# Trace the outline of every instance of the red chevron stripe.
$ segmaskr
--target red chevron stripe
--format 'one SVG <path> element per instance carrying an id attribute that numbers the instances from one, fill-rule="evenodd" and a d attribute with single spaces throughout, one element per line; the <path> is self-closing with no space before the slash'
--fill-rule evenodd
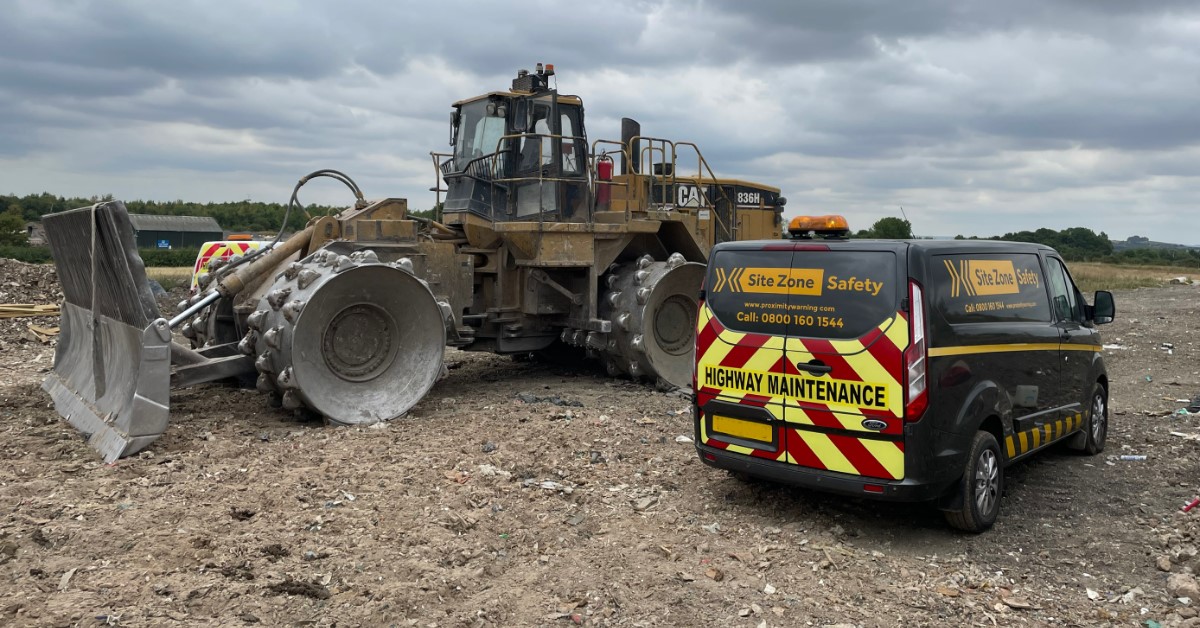
<path id="1" fill-rule="evenodd" d="M 796 434 L 796 430 L 790 429 L 786 431 L 785 446 L 787 453 L 791 455 L 798 465 L 811 468 L 820 469 L 827 469 L 820 459 L 800 436 Z"/>
<path id="2" fill-rule="evenodd" d="M 720 364 L 725 367 L 732 368 L 741 368 L 757 352 L 759 348 L 769 340 L 770 336 L 755 334 L 747 334 L 739 343 L 732 348 Z"/>
<path id="3" fill-rule="evenodd" d="M 716 328 L 716 319 L 710 317 L 708 323 L 702 328 L 697 336 L 696 356 L 698 361 L 705 355 L 712 344 L 717 339 L 719 331 Z"/>
<path id="4" fill-rule="evenodd" d="M 860 475 L 871 477 L 887 479 L 894 479 L 891 475 L 865 447 L 859 439 L 849 436 L 834 434 L 830 434 L 829 437 L 831 441 L 848 460 Z"/>

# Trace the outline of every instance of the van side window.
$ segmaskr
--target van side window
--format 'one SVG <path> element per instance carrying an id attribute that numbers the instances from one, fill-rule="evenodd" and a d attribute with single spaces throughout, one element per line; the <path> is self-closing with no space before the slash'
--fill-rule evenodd
<path id="1" fill-rule="evenodd" d="M 1050 257 L 1047 260 L 1051 292 L 1054 305 L 1055 317 L 1057 321 L 1069 321 L 1082 322 L 1083 318 L 1082 307 L 1074 286 L 1070 279 L 1062 262 L 1056 258 Z"/>
<path id="2" fill-rule="evenodd" d="M 1036 254 L 1014 253 L 965 253 L 961 254 L 935 256 L 930 273 L 934 280 L 934 297 L 939 305 L 935 308 L 950 324 L 962 324 L 986 322 L 1051 322 L 1051 307 L 1048 301 L 1041 264 Z"/>

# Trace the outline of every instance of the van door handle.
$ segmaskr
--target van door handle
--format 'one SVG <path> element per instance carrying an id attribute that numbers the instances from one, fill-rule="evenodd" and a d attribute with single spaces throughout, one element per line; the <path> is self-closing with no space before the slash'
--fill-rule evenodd
<path id="1" fill-rule="evenodd" d="M 834 367 L 822 363 L 816 360 L 809 363 L 796 363 L 795 365 L 797 369 L 818 374 L 826 374 L 832 371 Z"/>

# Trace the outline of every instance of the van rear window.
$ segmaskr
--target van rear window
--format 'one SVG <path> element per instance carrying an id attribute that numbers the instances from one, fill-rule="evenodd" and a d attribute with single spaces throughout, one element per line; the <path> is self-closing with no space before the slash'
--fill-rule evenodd
<path id="1" fill-rule="evenodd" d="M 730 329 L 743 332 L 837 339 L 858 338 L 892 317 L 898 309 L 896 259 L 894 253 L 883 251 L 765 251 L 723 250 L 716 253 L 710 262 L 706 284 L 706 300 L 720 322 Z"/>
<path id="2" fill-rule="evenodd" d="M 934 279 L 937 308 L 951 324 L 1006 321 L 1011 322 L 1034 321 L 1047 323 L 1050 319 L 1050 310 L 1045 281 L 1037 254 L 969 254 L 936 256 L 930 271 Z"/>

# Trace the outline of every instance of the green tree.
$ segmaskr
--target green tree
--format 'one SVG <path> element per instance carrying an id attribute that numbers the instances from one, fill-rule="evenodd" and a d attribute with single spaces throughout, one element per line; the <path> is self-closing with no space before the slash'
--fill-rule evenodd
<path id="1" fill-rule="evenodd" d="M 911 224 L 908 220 L 895 217 L 886 217 L 877 221 L 872 225 L 871 232 L 875 238 L 886 239 L 913 239 Z"/>
<path id="2" fill-rule="evenodd" d="M 0 215 L 0 245 L 24 245 L 28 243 L 28 239 L 25 227 L 25 221 L 19 208 L 15 207 L 11 207 Z"/>

